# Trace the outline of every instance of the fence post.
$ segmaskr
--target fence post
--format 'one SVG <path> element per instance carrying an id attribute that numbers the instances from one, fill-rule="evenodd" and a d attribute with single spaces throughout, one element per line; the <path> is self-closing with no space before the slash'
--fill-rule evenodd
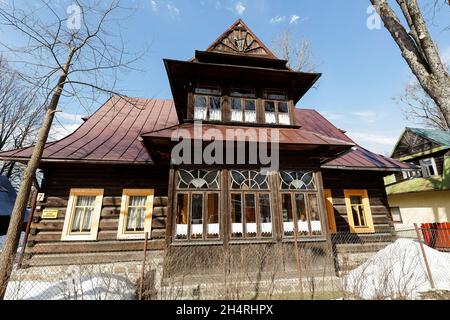
<path id="1" fill-rule="evenodd" d="M 419 242 L 420 249 L 425 263 L 426 269 L 431 287 L 433 289 L 435 289 L 435 285 L 433 280 L 431 271 L 423 245 L 422 241 L 422 237 L 419 229 L 417 224 L 415 222 L 414 225 L 417 235 Z"/>
<path id="2" fill-rule="evenodd" d="M 304 299 L 303 286 L 302 276 L 301 265 L 299 254 L 298 237 L 298 227 L 297 223 L 294 218 L 294 241 L 295 255 L 297 267 L 298 277 L 299 281 L 300 297 L 302 301 Z"/>
<path id="3" fill-rule="evenodd" d="M 145 272 L 146 259 L 148 243 L 148 238 L 149 234 L 147 231 L 145 234 L 144 250 L 144 254 L 142 263 L 141 276 L 140 281 L 139 296 L 139 300 L 142 300 L 143 288 L 144 284 Z"/>

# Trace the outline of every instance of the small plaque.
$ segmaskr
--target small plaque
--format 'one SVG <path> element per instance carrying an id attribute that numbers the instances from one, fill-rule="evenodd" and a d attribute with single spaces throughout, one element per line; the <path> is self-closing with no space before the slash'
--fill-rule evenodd
<path id="1" fill-rule="evenodd" d="M 56 209 L 44 209 L 42 215 L 42 219 L 57 219 L 58 215 L 58 210 Z"/>
<path id="2" fill-rule="evenodd" d="M 39 202 L 43 202 L 45 197 L 45 194 L 43 193 L 38 193 L 37 197 L 37 201 Z"/>

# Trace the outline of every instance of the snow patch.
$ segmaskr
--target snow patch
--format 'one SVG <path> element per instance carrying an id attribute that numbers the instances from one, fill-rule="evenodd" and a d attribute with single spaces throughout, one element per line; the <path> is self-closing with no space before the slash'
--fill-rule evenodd
<path id="1" fill-rule="evenodd" d="M 370 299 L 412 299 L 417 298 L 419 293 L 432 290 L 431 289 L 427 274 L 423 257 L 420 251 L 419 242 L 408 239 L 400 239 L 379 252 L 363 264 L 350 272 L 344 278 L 344 290 L 357 298 Z M 450 290 L 450 253 L 440 252 L 424 245 L 426 254 L 436 288 L 442 290 Z"/>

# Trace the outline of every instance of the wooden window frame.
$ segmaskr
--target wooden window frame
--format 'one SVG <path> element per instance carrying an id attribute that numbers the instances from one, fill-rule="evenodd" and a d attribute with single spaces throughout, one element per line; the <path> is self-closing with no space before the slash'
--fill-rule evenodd
<path id="1" fill-rule="evenodd" d="M 270 240 L 274 239 L 275 229 L 273 208 L 272 201 L 272 195 L 270 190 L 256 190 L 250 189 L 248 190 L 230 189 L 229 206 L 228 223 L 230 227 L 229 236 L 231 241 L 235 241 Z M 231 213 L 232 203 L 232 199 L 231 195 L 235 194 L 241 195 L 242 218 L 243 229 L 243 233 L 242 237 L 238 238 L 232 236 L 232 220 Z M 269 202 L 271 218 L 272 228 L 272 237 L 263 237 L 261 228 L 260 205 L 260 194 L 264 194 L 269 196 Z M 256 237 L 247 237 L 247 224 L 245 212 L 245 195 L 253 195 L 255 198 L 255 212 L 256 218 L 257 232 Z"/>
<path id="2" fill-rule="evenodd" d="M 117 235 L 117 239 L 122 240 L 145 239 L 145 233 L 149 233 L 151 236 L 152 222 L 153 209 L 154 197 L 155 189 L 124 189 L 122 193 L 121 207 L 120 212 L 119 222 Z M 128 214 L 129 198 L 132 196 L 147 196 L 145 207 L 146 207 L 145 216 L 144 227 L 144 231 L 134 232 L 126 232 L 126 226 Z"/>
<path id="3" fill-rule="evenodd" d="M 258 96 L 256 90 L 253 88 L 239 88 L 233 87 L 230 91 L 229 98 L 230 104 L 229 102 L 230 116 L 231 117 L 232 110 L 234 110 L 232 107 L 232 100 L 235 99 L 242 101 L 241 102 L 242 121 L 232 121 L 230 117 L 230 122 L 237 123 L 247 123 L 254 124 L 258 123 Z M 253 101 L 255 105 L 255 109 L 256 117 L 254 122 L 250 122 L 246 121 L 246 114 L 245 103 L 248 99 L 248 101 Z M 253 92 L 253 97 L 249 97 L 237 95 L 238 94 L 233 94 L 233 91 L 237 91 L 241 89 L 242 90 L 248 90 Z"/>
<path id="4" fill-rule="evenodd" d="M 434 177 L 435 176 L 439 175 L 439 171 L 438 173 L 436 162 L 434 157 L 429 157 L 431 158 L 427 158 L 420 160 L 420 164 L 422 173 L 424 178 Z M 433 169 L 435 174 L 434 175 L 430 174 L 429 169 L 430 165 Z M 426 161 L 429 160 L 431 161 L 431 164 L 427 165 L 423 163 Z"/>
<path id="5" fill-rule="evenodd" d="M 293 125 L 292 121 L 290 103 L 288 96 L 286 91 L 282 89 L 272 89 L 268 88 L 270 89 L 265 89 L 264 92 L 262 102 L 262 107 L 264 114 L 263 118 L 265 123 L 267 124 L 266 116 L 265 103 L 266 102 L 273 102 L 275 106 L 275 110 L 274 110 L 276 121 L 273 125 Z M 289 122 L 288 124 L 281 124 L 279 118 L 279 103 L 286 103 L 288 111 L 287 114 L 288 114 Z M 271 95 L 267 92 L 271 90 L 276 91 L 278 91 L 283 94 L 285 98 L 280 100 L 278 99 L 269 98 L 269 95 Z"/>
<path id="6" fill-rule="evenodd" d="M 344 190 L 344 194 L 348 221 L 351 233 L 375 233 L 375 230 L 373 221 L 373 217 L 371 212 L 370 199 L 369 201 L 368 191 L 364 189 L 353 190 L 352 188 L 348 190 Z M 358 196 L 362 198 L 362 204 L 364 208 L 364 216 L 367 226 L 361 227 L 356 227 L 354 223 L 350 198 L 352 196 Z"/>
<path id="7" fill-rule="evenodd" d="M 223 97 L 219 95 L 215 95 L 201 94 L 194 93 L 193 96 L 193 120 L 196 121 L 205 121 L 218 122 L 222 122 L 224 117 L 223 116 L 224 102 Z M 195 108 L 196 110 L 195 101 L 197 96 L 205 97 L 206 99 L 206 119 L 196 119 L 195 116 Z M 221 119 L 219 120 L 212 120 L 210 119 L 211 111 L 211 101 L 210 103 L 211 98 L 219 98 L 220 102 L 220 109 Z"/>
<path id="8" fill-rule="evenodd" d="M 314 190 L 306 191 L 308 190 L 280 190 L 279 192 L 281 200 L 279 206 L 280 207 L 282 236 L 285 239 L 293 239 L 294 235 L 290 236 L 285 234 L 283 216 L 282 217 L 283 208 L 282 199 L 284 195 L 290 195 L 291 207 L 293 216 L 294 228 L 295 228 L 296 223 L 298 227 L 297 208 L 297 204 L 295 200 L 296 195 L 302 194 L 304 197 L 308 227 L 308 235 L 298 235 L 298 238 L 303 239 L 307 239 L 313 237 L 321 237 L 325 236 L 325 232 L 323 229 L 323 215 L 321 211 L 320 213 L 322 230 L 321 231 L 322 235 L 313 235 L 311 220 L 311 212 L 310 195 L 315 195 L 320 202 L 319 192 Z M 320 212 L 320 204 L 318 209 Z"/>
<path id="9" fill-rule="evenodd" d="M 334 207 L 332 195 L 332 190 L 330 189 L 324 189 L 324 196 L 326 204 L 326 207 L 328 219 L 328 231 L 333 234 L 337 233 L 336 219 L 335 218 Z"/>
<path id="10" fill-rule="evenodd" d="M 96 241 L 98 236 L 98 232 L 102 207 L 103 203 L 104 189 L 71 189 L 67 208 L 64 223 L 61 241 Z M 75 233 L 71 232 L 72 225 L 74 217 L 75 211 L 74 211 L 76 203 L 77 198 L 81 196 L 94 196 L 96 197 L 94 210 L 92 214 L 91 221 L 91 229 L 89 233 Z"/>
<path id="11" fill-rule="evenodd" d="M 222 193 L 218 190 L 186 189 L 180 189 L 175 191 L 174 217 L 174 221 L 172 230 L 173 238 L 175 243 L 183 243 L 211 241 L 222 241 L 223 239 L 222 213 L 221 206 Z M 192 195 L 199 194 L 203 196 L 203 210 L 202 214 L 203 228 L 203 236 L 201 239 L 197 238 L 193 239 L 191 237 L 192 222 L 191 224 L 192 214 Z M 218 196 L 219 214 L 218 218 L 219 230 L 219 237 L 215 238 L 208 238 L 207 231 L 207 226 L 208 224 L 206 220 L 208 214 L 207 210 L 208 200 L 210 194 L 215 194 Z M 187 234 L 187 239 L 176 239 L 177 233 L 177 225 L 176 221 L 178 206 L 178 194 L 183 194 L 188 195 Z"/>

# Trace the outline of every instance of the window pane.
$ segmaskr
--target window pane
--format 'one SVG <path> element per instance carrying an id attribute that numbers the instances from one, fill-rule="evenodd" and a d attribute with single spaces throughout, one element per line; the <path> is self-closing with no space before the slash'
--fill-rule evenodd
<path id="1" fill-rule="evenodd" d="M 211 86 L 206 85 L 204 86 L 198 87 L 195 89 L 195 93 L 199 94 L 212 95 L 220 95 L 221 93 L 220 89 L 216 86 L 211 85 Z"/>
<path id="2" fill-rule="evenodd" d="M 187 239 L 188 231 L 188 217 L 189 199 L 188 194 L 178 194 L 177 201 L 177 205 L 176 228 L 176 238 L 179 239 Z"/>
<path id="3" fill-rule="evenodd" d="M 275 112 L 275 102 L 271 101 L 265 101 L 264 103 L 265 111 L 268 112 Z"/>
<path id="4" fill-rule="evenodd" d="M 309 204 L 310 210 L 309 214 L 310 214 L 311 225 L 311 229 L 312 235 L 321 235 L 322 233 L 322 227 L 321 223 L 320 214 L 317 195 L 313 194 L 309 195 Z"/>
<path id="5" fill-rule="evenodd" d="M 298 235 L 301 236 L 305 236 L 309 235 L 309 229 L 307 215 L 306 209 L 305 196 L 302 194 L 296 194 L 295 196 L 296 210 L 296 216 L 298 224 Z"/>
<path id="6" fill-rule="evenodd" d="M 362 198 L 361 196 L 351 196 L 350 198 L 352 213 L 354 223 L 355 227 L 362 227 L 366 226 L 365 215 L 363 203 Z"/>
<path id="7" fill-rule="evenodd" d="M 126 228 L 127 231 L 131 231 L 135 232 L 144 231 L 145 218 L 146 204 L 147 196 L 130 196 L 129 198 L 127 223 Z"/>
<path id="8" fill-rule="evenodd" d="M 209 97 L 210 104 L 210 108 L 209 112 L 210 112 L 209 116 L 209 120 L 218 121 L 222 120 L 221 101 L 220 97 Z"/>
<path id="9" fill-rule="evenodd" d="M 248 89 L 242 88 L 236 89 L 236 88 L 231 91 L 231 96 L 234 97 L 252 98 L 256 98 L 255 91 L 252 89 Z"/>
<path id="10" fill-rule="evenodd" d="M 237 99 L 233 98 L 231 100 L 231 121 L 240 122 L 244 121 L 243 120 L 243 115 L 241 99 Z"/>
<path id="11" fill-rule="evenodd" d="M 86 208 L 75 208 L 74 218 L 73 219 L 71 231 L 74 232 L 80 232 L 81 228 L 81 221 L 83 217 L 85 209 Z"/>
<path id="12" fill-rule="evenodd" d="M 288 108 L 288 104 L 285 102 L 278 102 L 278 111 L 281 113 L 287 113 L 289 112 Z"/>
<path id="13" fill-rule="evenodd" d="M 255 100 L 245 100 L 245 110 L 248 111 L 255 111 L 256 109 L 256 105 Z"/>
<path id="14" fill-rule="evenodd" d="M 392 207 L 391 209 L 391 213 L 393 221 L 394 222 L 401 223 L 402 221 L 401 212 L 399 207 Z"/>
<path id="15" fill-rule="evenodd" d="M 95 208 L 95 204 L 96 196 L 78 196 L 76 199 L 76 204 L 74 210 L 74 215 L 72 223 L 72 227 L 70 228 L 71 232 L 90 232 L 91 226 L 92 215 Z"/>
<path id="16" fill-rule="evenodd" d="M 276 100 L 286 100 L 286 95 L 284 91 L 283 90 L 275 89 L 267 89 L 265 92 L 264 97 L 265 95 L 265 99 Z"/>
<path id="17" fill-rule="evenodd" d="M 294 222 L 292 209 L 291 196 L 290 194 L 282 194 L 282 207 L 283 223 L 284 235 L 287 236 L 293 236 L 294 234 Z"/>
<path id="18" fill-rule="evenodd" d="M 219 212 L 219 195 L 217 194 L 208 194 L 207 203 L 207 238 L 219 238 L 220 233 Z"/>
<path id="19" fill-rule="evenodd" d="M 194 119 L 197 120 L 206 120 L 207 102 L 207 98 L 204 96 L 195 96 L 194 107 Z"/>
<path id="20" fill-rule="evenodd" d="M 256 212 L 256 206 L 255 195 L 253 194 L 245 194 L 245 217 L 246 233 L 246 237 L 251 238 L 253 238 L 257 236 Z"/>
<path id="21" fill-rule="evenodd" d="M 272 219 L 270 207 L 270 198 L 269 194 L 260 194 L 259 197 L 259 206 L 260 216 L 259 214 L 261 226 L 261 236 L 264 237 L 272 237 Z"/>
<path id="22" fill-rule="evenodd" d="M 193 194 L 192 197 L 192 203 L 191 208 L 192 206 L 191 219 L 191 239 L 202 239 L 203 237 L 203 195 L 201 194 Z"/>
<path id="23" fill-rule="evenodd" d="M 231 212 L 232 226 L 231 230 L 233 239 L 234 238 L 242 238 L 243 234 L 243 229 L 242 208 L 242 196 L 239 194 L 232 194 L 231 197 Z"/>
<path id="24" fill-rule="evenodd" d="M 231 108 L 234 110 L 242 110 L 242 100 L 240 99 L 232 98 L 231 101 Z"/>

